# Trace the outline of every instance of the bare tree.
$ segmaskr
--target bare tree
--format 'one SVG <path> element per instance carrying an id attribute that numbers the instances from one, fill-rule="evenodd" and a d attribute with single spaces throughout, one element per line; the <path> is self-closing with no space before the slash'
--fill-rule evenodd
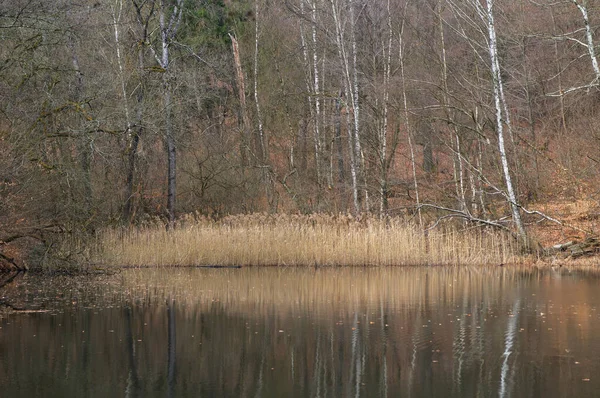
<path id="1" fill-rule="evenodd" d="M 175 220 L 176 190 L 176 147 L 173 129 L 172 112 L 172 102 L 171 67 L 170 47 L 175 38 L 182 19 L 183 11 L 183 0 L 159 0 L 158 14 L 160 39 L 159 42 L 159 50 L 156 50 L 151 43 L 147 43 L 156 61 L 160 67 L 163 74 L 163 107 L 165 123 L 164 134 L 167 152 L 167 161 L 168 165 L 167 180 L 167 212 L 169 223 L 172 226 Z M 143 30 L 146 31 L 147 27 L 143 19 L 138 18 L 138 22 Z M 141 9 L 142 5 L 135 0 L 132 0 L 137 10 Z M 154 0 L 151 3 L 151 11 L 154 11 Z"/>
<path id="2" fill-rule="evenodd" d="M 512 210 L 513 220 L 517 228 L 518 234 L 523 240 L 526 240 L 526 234 L 523 223 L 521 219 L 519 204 L 516 197 L 508 162 L 507 154 L 504 142 L 504 133 L 503 126 L 505 122 L 509 130 L 511 129 L 510 117 L 508 112 L 508 108 L 504 94 L 504 90 L 497 48 L 496 27 L 495 27 L 493 7 L 494 0 L 486 0 L 486 6 L 485 10 L 478 1 L 475 3 L 477 11 L 482 19 L 486 22 L 489 37 L 488 48 L 490 58 L 495 106 L 496 110 L 496 126 L 500 156 L 506 187 L 508 199 Z"/>
<path id="3" fill-rule="evenodd" d="M 480 21 L 484 24 L 483 28 L 476 28 L 485 39 L 485 46 L 475 42 L 463 32 L 463 36 L 473 48 L 484 47 L 489 58 L 489 65 L 491 76 L 495 114 L 495 126 L 502 172 L 506 190 L 501 192 L 505 197 L 511 209 L 513 221 L 517 230 L 517 235 L 526 242 L 526 232 L 521 218 L 520 207 L 515 191 L 507 154 L 504 135 L 505 127 L 512 136 L 512 125 L 509 110 L 504 92 L 504 87 L 498 52 L 498 47 L 494 14 L 494 0 L 485 0 L 483 4 L 478 0 L 468 0 L 468 4 L 471 10 L 475 11 Z M 477 22 L 457 3 L 453 1 L 449 1 L 456 13 L 468 24 L 472 26 L 477 26 Z"/>
<path id="4" fill-rule="evenodd" d="M 337 50 L 342 70 L 342 74 L 344 82 L 347 107 L 352 111 L 352 115 L 347 111 L 348 120 L 352 122 L 348 130 L 349 134 L 350 156 L 350 168 L 352 183 L 352 188 L 354 209 L 355 213 L 361 212 L 361 203 L 359 195 L 359 179 L 363 175 L 362 158 L 362 147 L 360 137 L 360 108 L 358 95 L 359 93 L 356 46 L 354 4 L 352 0 L 348 0 L 347 7 L 349 11 L 348 19 L 350 24 L 350 45 L 353 51 L 349 54 L 347 39 L 345 35 L 345 24 L 341 18 L 341 6 L 338 0 L 329 0 L 331 6 L 333 21 L 335 27 L 336 43 Z M 365 194 L 364 200 L 365 204 L 368 200 Z"/>

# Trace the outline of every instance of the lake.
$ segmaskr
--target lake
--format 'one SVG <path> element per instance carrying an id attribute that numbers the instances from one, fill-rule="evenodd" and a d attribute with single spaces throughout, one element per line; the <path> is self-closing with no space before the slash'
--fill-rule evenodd
<path id="1" fill-rule="evenodd" d="M 0 396 L 13 397 L 375 397 L 598 397 L 600 382 L 600 274 L 594 272 L 505 268 L 398 267 L 394 268 L 320 268 L 164 269 L 125 270 L 113 276 L 47 278 L 26 274 L 0 289 L 0 298 L 12 306 L 46 311 L 0 315 Z"/>

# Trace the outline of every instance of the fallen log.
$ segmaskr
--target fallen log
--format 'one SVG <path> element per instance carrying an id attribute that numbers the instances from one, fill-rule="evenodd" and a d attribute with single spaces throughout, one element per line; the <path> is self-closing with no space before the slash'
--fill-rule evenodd
<path id="1" fill-rule="evenodd" d="M 547 250 L 547 254 L 567 258 L 577 258 L 585 256 L 591 256 L 600 254 L 600 239 L 595 237 L 589 237 L 580 242 L 576 241 L 571 241 L 555 245 L 548 249 Z"/>

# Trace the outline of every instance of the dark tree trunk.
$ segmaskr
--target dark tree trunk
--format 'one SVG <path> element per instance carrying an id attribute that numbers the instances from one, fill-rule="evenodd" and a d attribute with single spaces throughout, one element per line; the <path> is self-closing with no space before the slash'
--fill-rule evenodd
<path id="1" fill-rule="evenodd" d="M 168 173 L 167 177 L 168 181 L 167 194 L 167 209 L 169 225 L 172 227 L 174 223 L 175 219 L 176 187 L 176 147 L 173 134 L 171 108 L 171 88 L 165 75 L 164 96 L 164 103 L 166 115 L 165 125 L 166 135 L 167 156 L 168 164 Z"/>

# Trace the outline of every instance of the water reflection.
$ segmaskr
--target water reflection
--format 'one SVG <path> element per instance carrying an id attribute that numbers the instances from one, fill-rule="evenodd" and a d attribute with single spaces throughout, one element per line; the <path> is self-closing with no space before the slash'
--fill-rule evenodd
<path id="1" fill-rule="evenodd" d="M 502 365 L 499 396 L 502 398 L 508 396 L 514 379 L 515 366 L 514 365 L 516 354 L 513 353 L 513 346 L 516 335 L 516 328 L 518 320 L 518 316 L 520 307 L 520 297 L 515 302 L 512 312 L 508 316 L 508 326 L 505 335 L 505 348 L 503 354 L 503 361 Z M 513 361 L 513 367 L 509 366 L 510 355 L 513 354 Z M 511 369 L 509 374 L 509 368 Z"/>
<path id="2" fill-rule="evenodd" d="M 600 385 L 600 344 L 593 338 L 600 325 L 598 279 L 594 274 L 557 273 L 500 268 L 264 269 L 228 270 L 134 270 L 96 280 L 64 278 L 43 281 L 29 275 L 2 288 L 0 296 L 14 304 L 49 309 L 49 313 L 9 315 L 0 320 L 0 381 L 7 396 L 88 396 L 167 397 L 226 396 L 236 397 L 413 396 L 455 397 L 472 396 L 593 396 Z"/>

